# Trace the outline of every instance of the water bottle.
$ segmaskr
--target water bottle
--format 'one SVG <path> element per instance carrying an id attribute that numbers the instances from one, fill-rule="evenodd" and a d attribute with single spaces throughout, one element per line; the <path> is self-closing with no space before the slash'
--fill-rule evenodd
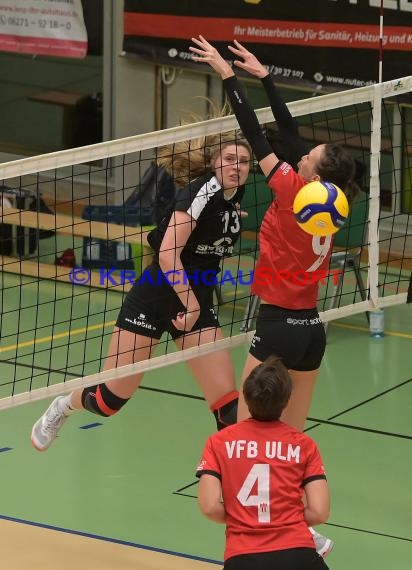
<path id="1" fill-rule="evenodd" d="M 381 309 L 376 309 L 369 312 L 369 329 L 371 338 L 377 338 L 375 339 L 383 338 L 384 334 L 384 311 Z"/>

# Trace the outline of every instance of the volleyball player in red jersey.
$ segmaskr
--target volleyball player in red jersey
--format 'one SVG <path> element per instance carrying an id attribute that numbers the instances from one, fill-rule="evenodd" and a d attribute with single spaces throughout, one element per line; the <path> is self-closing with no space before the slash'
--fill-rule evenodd
<path id="1" fill-rule="evenodd" d="M 252 370 L 243 385 L 243 392 L 251 417 L 227 428 L 211 436 L 206 443 L 197 473 L 200 478 L 198 497 L 199 506 L 204 515 L 215 522 L 226 524 L 226 541 L 224 570 L 271 570 L 275 568 L 286 570 L 328 570 L 324 560 L 316 551 L 314 541 L 308 525 L 315 525 L 326 521 L 329 514 L 329 493 L 321 457 L 315 442 L 305 434 L 278 420 L 290 397 L 292 389 L 292 380 L 286 368 L 278 357 L 272 356 Z M 303 491 L 306 496 L 306 507 L 302 501 Z"/>
<path id="2" fill-rule="evenodd" d="M 190 47 L 196 61 L 208 63 L 223 78 L 223 85 L 244 136 L 250 144 L 275 198 L 264 217 L 260 230 L 260 257 L 256 266 L 252 292 L 260 297 L 261 301 L 255 333 L 244 369 L 243 378 L 270 355 L 279 355 L 289 370 L 293 384 L 292 396 L 282 415 L 282 419 L 299 430 L 303 430 L 326 344 L 325 331 L 317 310 L 318 282 L 314 279 L 306 279 L 307 283 L 295 284 L 292 279 L 278 279 L 283 274 L 296 275 L 303 272 L 310 274 L 316 270 L 327 271 L 332 245 L 332 237 L 311 236 L 298 227 L 292 209 L 294 198 L 301 187 L 310 181 L 323 180 L 334 183 L 344 191 L 350 203 L 359 189 L 354 180 L 357 175 L 355 160 L 342 146 L 330 143 L 317 145 L 308 152 L 298 133 L 297 125 L 279 96 L 267 70 L 256 57 L 238 42 L 228 48 L 240 59 L 234 61 L 235 65 L 260 78 L 267 94 L 282 137 L 286 145 L 293 146 L 300 155 L 296 173 L 289 163 L 282 161 L 275 153 L 261 129 L 253 109 L 249 103 L 230 65 L 209 42 L 200 36 L 192 39 L 197 47 Z M 248 417 L 248 409 L 240 397 L 238 419 Z"/>
<path id="3" fill-rule="evenodd" d="M 256 266 L 252 292 L 260 297 L 261 302 L 256 324 L 256 330 L 244 368 L 243 379 L 258 365 L 274 354 L 281 357 L 292 379 L 293 389 L 289 402 L 282 414 L 282 420 L 299 430 L 303 430 L 326 345 L 325 331 L 317 310 L 318 281 L 310 279 L 298 286 L 290 279 L 277 279 L 276 276 L 328 270 L 333 238 L 311 236 L 299 228 L 295 220 L 292 207 L 295 196 L 302 186 L 314 180 L 331 182 L 342 188 L 350 203 L 360 189 L 355 181 L 360 175 L 355 160 L 344 148 L 336 144 L 321 144 L 308 151 L 308 147 L 299 136 L 297 125 L 279 95 L 267 70 L 256 57 L 238 42 L 228 48 L 238 57 L 233 64 L 261 79 L 279 128 L 282 141 L 299 158 L 296 173 L 291 165 L 278 157 L 262 131 L 256 116 L 231 66 L 203 36 L 191 39 L 197 47 L 190 46 L 195 61 L 208 63 L 222 78 L 224 88 L 243 133 L 250 144 L 275 198 L 263 219 L 260 230 L 260 257 Z M 314 532 L 318 552 L 326 556 L 333 546 L 333 541 Z M 248 417 L 248 410 L 240 392 L 238 411 L 238 420 Z"/>

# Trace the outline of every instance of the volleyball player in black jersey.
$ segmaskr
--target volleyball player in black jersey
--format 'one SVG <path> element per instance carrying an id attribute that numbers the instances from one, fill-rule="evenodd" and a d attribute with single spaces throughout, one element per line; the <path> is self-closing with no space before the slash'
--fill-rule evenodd
<path id="1" fill-rule="evenodd" d="M 174 203 L 158 227 L 149 234 L 149 242 L 155 251 L 153 261 L 127 295 L 119 314 L 103 369 L 108 370 L 150 358 L 163 333 L 169 332 L 178 348 L 189 348 L 222 339 L 223 335 L 213 305 L 213 291 L 222 258 L 231 254 L 240 233 L 240 203 L 250 168 L 251 150 L 245 139 L 236 139 L 233 132 L 224 136 L 210 137 L 200 145 L 186 144 L 185 153 L 175 144 L 169 155 L 163 151 L 163 165 L 168 165 L 176 181 L 195 172 L 198 177 L 179 190 Z M 46 450 L 54 440 L 60 428 L 72 411 L 85 409 L 101 416 L 111 416 L 120 410 L 136 391 L 143 377 L 143 372 L 126 378 L 110 380 L 103 384 L 74 391 L 71 395 L 57 397 L 33 427 L 31 437 L 33 446 L 40 451 Z M 187 363 L 216 419 L 218 430 L 236 421 L 238 396 L 232 362 L 228 351 L 221 351 L 191 359 Z"/>

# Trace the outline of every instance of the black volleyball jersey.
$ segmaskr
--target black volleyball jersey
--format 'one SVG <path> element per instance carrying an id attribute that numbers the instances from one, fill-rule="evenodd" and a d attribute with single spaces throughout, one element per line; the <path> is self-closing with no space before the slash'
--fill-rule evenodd
<path id="1" fill-rule="evenodd" d="M 168 213 L 163 219 L 159 226 L 150 232 L 148 238 L 149 243 L 155 252 L 154 261 L 158 262 L 160 246 L 172 215 L 173 211 L 182 211 L 188 213 L 196 223 L 196 227 L 192 232 L 181 254 L 182 263 L 185 269 L 196 269 L 203 268 L 218 271 L 221 259 L 231 255 L 241 230 L 240 201 L 244 194 L 244 186 L 240 186 L 229 200 L 225 199 L 223 189 L 213 173 L 209 173 L 196 179 L 183 188 L 177 191 L 176 197 Z"/>

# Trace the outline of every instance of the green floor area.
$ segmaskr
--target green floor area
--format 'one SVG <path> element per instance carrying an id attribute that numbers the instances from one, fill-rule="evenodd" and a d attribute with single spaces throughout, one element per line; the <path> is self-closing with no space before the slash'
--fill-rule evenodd
<path id="1" fill-rule="evenodd" d="M 194 474 L 206 437 L 215 430 L 214 421 L 185 365 L 179 364 L 147 373 L 142 387 L 121 413 L 109 420 L 81 412 L 70 418 L 54 445 L 45 453 L 34 452 L 29 437 L 32 425 L 49 402 L 41 401 L 5 410 L 0 413 L 0 474 L 1 500 L 0 515 L 65 529 L 218 561 L 222 559 L 225 530 L 201 517 L 195 500 L 197 488 Z M 328 331 L 328 344 L 307 425 L 308 433 L 318 442 L 324 458 L 332 494 L 332 512 L 329 522 L 320 529 L 335 540 L 336 545 L 328 560 L 331 570 L 367 567 L 376 570 L 410 570 L 412 563 L 412 497 L 410 490 L 412 423 L 409 404 L 412 400 L 411 329 L 412 307 L 404 305 L 385 310 L 385 338 L 370 339 L 364 313 L 330 323 Z M 4 276 L 4 283 L 10 285 L 9 298 L 2 324 L 3 341 L 0 350 L 2 390 L 6 394 L 8 378 L 15 371 L 22 378 L 21 389 L 28 389 L 30 372 L 36 367 L 36 386 L 46 381 L 47 368 L 58 370 L 67 367 L 73 374 L 95 372 L 106 344 L 100 340 L 104 321 L 110 323 L 115 319 L 120 300 L 119 294 L 93 293 L 78 287 L 74 304 L 67 302 L 69 286 L 58 285 L 59 299 L 58 307 L 46 304 L 56 293 L 54 283 L 49 282 L 40 291 L 34 283 L 21 287 L 27 307 L 37 298 L 45 303 L 36 315 L 28 309 L 18 328 L 13 317 L 19 306 L 19 296 L 13 302 L 11 276 Z M 231 351 L 239 379 L 248 348 L 245 344 Z M 235 308 L 229 304 L 221 311 L 222 323 L 229 323 L 234 314 L 241 321 L 244 303 Z M 37 323 L 45 324 L 34 340 L 27 331 L 18 340 L 26 346 L 16 347 L 18 336 Z M 65 348 L 68 332 L 64 321 L 72 316 L 71 347 L 69 353 Z M 105 319 L 87 317 L 89 305 Z M 52 374 L 52 381 L 61 381 L 62 371 Z M 91 361 L 82 369 L 81 363 L 85 356 Z"/>

